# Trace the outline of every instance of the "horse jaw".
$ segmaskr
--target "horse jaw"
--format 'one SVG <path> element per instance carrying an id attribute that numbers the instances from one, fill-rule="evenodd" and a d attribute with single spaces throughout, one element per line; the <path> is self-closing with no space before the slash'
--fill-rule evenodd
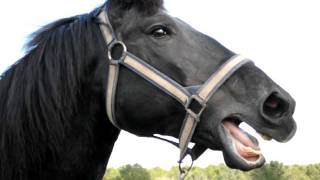
<path id="1" fill-rule="evenodd" d="M 225 162 L 229 167 L 246 171 L 261 167 L 265 164 L 265 159 L 262 153 L 257 139 L 251 135 L 239 128 L 237 123 L 236 123 L 231 120 L 224 120 L 219 128 L 219 133 L 221 140 Z"/>

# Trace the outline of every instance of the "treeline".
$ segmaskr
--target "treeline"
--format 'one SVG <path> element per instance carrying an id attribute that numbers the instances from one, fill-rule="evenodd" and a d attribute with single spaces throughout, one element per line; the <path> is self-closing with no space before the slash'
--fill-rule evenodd
<path id="1" fill-rule="evenodd" d="M 320 180 L 320 164 L 306 165 L 296 165 L 288 166 L 283 164 L 276 161 L 273 161 L 261 168 L 248 172 L 243 172 L 238 170 L 234 170 L 230 169 L 224 165 L 211 165 L 205 168 L 194 167 L 186 179 L 189 180 Z M 174 180 L 178 179 L 178 168 L 174 167 L 169 170 L 165 170 L 160 168 L 146 169 L 138 164 L 133 165 L 128 165 L 121 167 L 117 169 L 113 168 L 108 169 L 105 176 L 103 180 Z"/>

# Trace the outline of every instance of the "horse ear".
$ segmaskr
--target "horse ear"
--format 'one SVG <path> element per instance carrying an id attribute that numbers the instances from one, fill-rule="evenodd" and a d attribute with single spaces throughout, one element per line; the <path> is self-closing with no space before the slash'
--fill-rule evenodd
<path id="1" fill-rule="evenodd" d="M 157 11 L 163 7 L 163 0 L 110 0 L 106 3 L 109 3 L 109 8 L 113 9 L 115 8 L 123 11 L 132 9 L 134 8 L 138 10 L 138 12 L 149 15 L 152 14 L 156 13 Z"/>

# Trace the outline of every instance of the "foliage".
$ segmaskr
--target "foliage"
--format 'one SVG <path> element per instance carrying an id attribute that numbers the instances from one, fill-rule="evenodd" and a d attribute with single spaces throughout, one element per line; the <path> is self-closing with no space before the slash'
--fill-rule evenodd
<path id="1" fill-rule="evenodd" d="M 251 176 L 252 178 L 252 180 L 282 180 L 284 179 L 284 175 L 285 171 L 283 164 L 276 161 L 273 161 L 268 164 L 269 165 L 263 166 L 263 167 L 252 172 Z"/>
<path id="2" fill-rule="evenodd" d="M 117 170 L 112 168 L 107 170 L 107 172 L 103 180 L 151 180 L 151 176 L 148 170 L 144 168 L 138 164 L 134 164 L 136 165 L 126 165 L 121 167 Z"/>
<path id="3" fill-rule="evenodd" d="M 305 174 L 312 180 L 319 180 L 320 178 L 320 164 L 317 164 L 313 165 L 309 165 L 306 167 Z"/>
<path id="4" fill-rule="evenodd" d="M 155 167 L 157 168 L 153 168 L 149 170 L 150 176 L 151 174 L 151 179 L 154 180 L 165 180 L 165 179 L 167 175 L 167 171 L 160 168 L 161 167 Z"/>
<path id="5" fill-rule="evenodd" d="M 121 176 L 118 169 L 113 168 L 109 168 L 108 170 L 107 168 L 106 174 L 103 180 L 122 180 Z"/>
<path id="6" fill-rule="evenodd" d="M 306 165 L 294 165 L 288 166 L 276 161 L 272 161 L 268 164 L 267 164 L 261 168 L 249 172 L 245 172 L 237 170 L 230 169 L 224 165 L 211 165 L 205 168 L 195 167 L 190 172 L 187 177 L 186 180 L 252 180 L 320 180 L 320 164 Z M 170 180 L 174 180 L 178 179 L 179 173 L 178 167 L 173 167 L 168 170 L 158 167 L 150 169 L 145 169 L 141 166 L 137 164 L 133 165 L 134 166 L 128 165 L 124 166 L 119 168 L 120 169 L 109 168 L 106 173 L 104 180 Z"/>
<path id="7" fill-rule="evenodd" d="M 283 176 L 283 179 L 288 180 L 311 180 L 309 176 L 306 173 L 306 169 L 309 167 L 304 167 L 295 165 L 293 166 L 287 167 L 285 172 Z"/>

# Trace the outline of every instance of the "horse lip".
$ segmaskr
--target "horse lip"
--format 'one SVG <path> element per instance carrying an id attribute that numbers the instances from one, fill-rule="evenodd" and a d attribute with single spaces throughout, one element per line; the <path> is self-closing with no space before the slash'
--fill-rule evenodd
<path id="1" fill-rule="evenodd" d="M 219 134 L 221 142 L 223 148 L 222 149 L 225 161 L 225 162 L 229 167 L 246 171 L 254 169 L 263 166 L 265 162 L 265 158 L 261 153 L 256 161 L 249 161 L 245 159 L 238 154 L 234 148 L 234 143 L 224 126 L 221 124 L 218 129 Z M 226 118 L 223 120 L 230 118 L 235 120 L 236 124 L 238 124 L 238 126 L 241 122 L 245 122 L 240 119 L 240 115 L 233 115 Z M 222 120 L 221 123 L 223 122 Z"/>
<path id="2" fill-rule="evenodd" d="M 265 129 L 261 131 L 253 124 L 248 121 L 244 120 L 245 118 L 241 116 L 243 115 L 237 114 L 233 115 L 231 115 L 221 121 L 219 126 L 218 129 L 218 134 L 220 138 L 222 149 L 226 164 L 231 168 L 239 169 L 242 170 L 246 171 L 258 168 L 264 165 L 265 161 L 265 157 L 261 154 L 258 160 L 254 161 L 255 162 L 247 161 L 238 155 L 237 154 L 233 148 L 232 140 L 228 136 L 227 131 L 223 125 L 224 124 L 222 124 L 224 120 L 234 120 L 235 124 L 239 125 L 242 121 L 246 123 L 254 129 L 256 129 L 257 133 L 270 136 L 272 138 L 279 142 L 284 143 L 288 142 L 295 134 L 297 129 L 297 126 L 293 118 L 286 119 L 287 123 L 289 121 L 293 122 L 290 129 L 291 131 L 282 136 L 274 135 L 271 136 L 268 129 Z"/>
<path id="3" fill-rule="evenodd" d="M 273 137 L 275 140 L 281 143 L 286 143 L 292 139 L 295 134 L 297 130 L 297 126 L 295 120 L 294 122 L 293 118 L 289 119 L 293 122 L 292 126 L 291 130 L 292 129 L 290 133 L 286 136 L 280 137 Z"/>

